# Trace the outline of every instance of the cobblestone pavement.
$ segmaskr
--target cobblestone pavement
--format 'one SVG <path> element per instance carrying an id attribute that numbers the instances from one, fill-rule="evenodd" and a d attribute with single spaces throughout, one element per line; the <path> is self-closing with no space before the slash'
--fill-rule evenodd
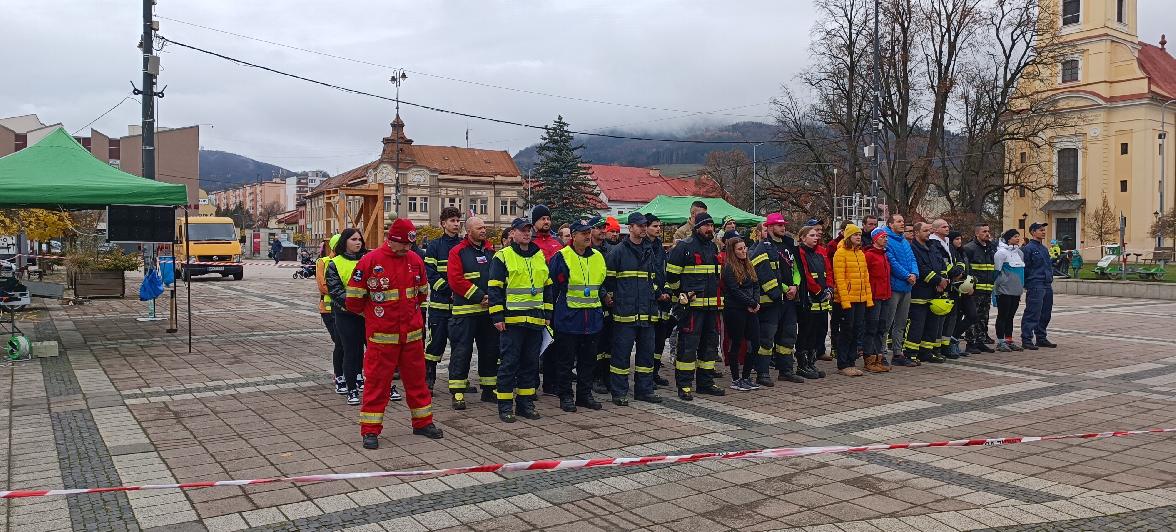
<path id="1" fill-rule="evenodd" d="M 540 420 L 501 424 L 492 405 L 474 402 L 466 412 L 453 412 L 444 393 L 435 398 L 435 415 L 447 438 L 437 441 L 410 436 L 405 404 L 391 404 L 380 451 L 364 451 L 359 444 L 356 415 L 330 387 L 329 340 L 314 309 L 314 281 L 290 279 L 288 269 L 251 263 L 242 282 L 203 277 L 192 284 L 193 350 L 189 354 L 185 322 L 178 334 L 166 334 L 166 322 L 137 322 L 147 307 L 135 299 L 95 301 L 81 306 L 48 307 L 44 321 L 22 324 L 39 339 L 58 339 L 64 356 L 0 366 L 0 461 L 7 489 L 78 487 L 453 466 L 546 458 L 624 456 L 773 447 L 933 440 L 1176 426 L 1176 302 L 1057 296 L 1052 330 L 1059 349 L 976 355 L 959 362 L 910 368 L 854 379 L 833 375 L 821 381 L 708 398 L 563 414 L 552 397 L 539 398 Z M 11 530 L 577 530 L 1041 530 L 1161 530 L 1176 522 L 1176 439 L 1162 435 L 1080 442 L 1073 441 L 962 449 L 943 448 L 767 461 L 737 461 L 521 474 L 481 474 L 412 480 L 384 479 L 1 501 L 0 523 Z"/>

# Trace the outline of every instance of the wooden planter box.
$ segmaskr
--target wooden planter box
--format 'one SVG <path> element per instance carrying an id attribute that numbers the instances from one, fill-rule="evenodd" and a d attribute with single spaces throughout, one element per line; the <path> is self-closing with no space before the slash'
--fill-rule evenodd
<path id="1" fill-rule="evenodd" d="M 74 288 L 75 297 L 115 297 L 120 298 L 124 297 L 126 287 L 125 282 L 125 272 L 119 271 L 88 271 L 84 272 L 70 271 L 70 283 Z"/>

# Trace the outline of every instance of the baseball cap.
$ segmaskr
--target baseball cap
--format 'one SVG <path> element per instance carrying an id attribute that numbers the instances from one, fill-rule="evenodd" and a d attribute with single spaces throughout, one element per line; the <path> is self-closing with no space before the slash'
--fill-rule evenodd
<path id="1" fill-rule="evenodd" d="M 787 224 L 782 214 L 777 212 L 767 214 L 764 224 L 767 226 L 778 225 Z"/>
<path id="2" fill-rule="evenodd" d="M 639 212 L 633 212 L 628 215 L 627 221 L 627 225 L 647 225 L 649 222 L 647 218 L 643 214 Z"/>
<path id="3" fill-rule="evenodd" d="M 646 217 L 647 222 L 652 224 L 654 222 L 660 221 L 660 218 L 655 215 L 656 214 L 650 213 L 644 213 L 645 219 Z"/>
<path id="4" fill-rule="evenodd" d="M 597 215 L 589 219 L 587 223 L 592 228 L 604 228 L 606 224 L 606 220 L 604 217 Z"/>
<path id="5" fill-rule="evenodd" d="M 570 231 L 574 233 L 581 232 L 586 232 L 591 230 L 592 226 L 589 220 L 584 219 L 580 219 L 573 222 L 570 226 Z"/>
<path id="6" fill-rule="evenodd" d="M 724 242 L 730 239 L 738 238 L 742 238 L 742 236 L 739 232 L 735 230 L 731 230 L 724 233 L 722 239 Z"/>
<path id="7" fill-rule="evenodd" d="M 532 226 L 532 223 L 526 218 L 519 217 L 513 220 L 510 227 L 512 230 L 517 229 L 521 229 Z"/>
<path id="8" fill-rule="evenodd" d="M 1032 224 L 1031 224 L 1029 228 L 1029 232 L 1035 231 L 1041 228 L 1047 227 L 1049 223 L 1040 222 L 1036 222 Z"/>
<path id="9" fill-rule="evenodd" d="M 805 225 L 808 226 L 824 225 L 823 221 L 819 219 L 815 218 L 811 218 L 805 222 Z"/>

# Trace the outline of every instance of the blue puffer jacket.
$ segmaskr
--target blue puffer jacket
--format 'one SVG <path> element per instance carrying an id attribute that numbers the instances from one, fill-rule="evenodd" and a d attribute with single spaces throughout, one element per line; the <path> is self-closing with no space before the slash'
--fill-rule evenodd
<path id="1" fill-rule="evenodd" d="M 1024 258 L 1025 266 L 1024 273 L 1026 289 L 1033 288 L 1042 288 L 1052 285 L 1053 271 L 1048 249 L 1044 244 L 1036 240 L 1031 241 L 1021 248 Z"/>
<path id="2" fill-rule="evenodd" d="M 886 255 L 891 266 L 890 278 L 892 292 L 911 292 L 913 285 L 907 279 L 910 274 L 915 274 L 918 278 L 918 267 L 915 256 L 910 243 L 901 234 L 897 234 L 887 225 L 885 229 L 888 235 Z"/>

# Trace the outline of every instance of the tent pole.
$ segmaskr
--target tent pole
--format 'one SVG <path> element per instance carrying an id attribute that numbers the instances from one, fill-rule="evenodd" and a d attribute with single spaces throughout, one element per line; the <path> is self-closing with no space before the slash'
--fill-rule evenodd
<path id="1" fill-rule="evenodd" d="M 190 250 L 188 206 L 185 206 L 184 213 L 184 239 L 186 263 L 184 279 L 186 286 L 187 312 L 188 344 L 188 354 L 192 353 L 192 319 L 191 286 L 190 263 L 192 263 Z"/>

